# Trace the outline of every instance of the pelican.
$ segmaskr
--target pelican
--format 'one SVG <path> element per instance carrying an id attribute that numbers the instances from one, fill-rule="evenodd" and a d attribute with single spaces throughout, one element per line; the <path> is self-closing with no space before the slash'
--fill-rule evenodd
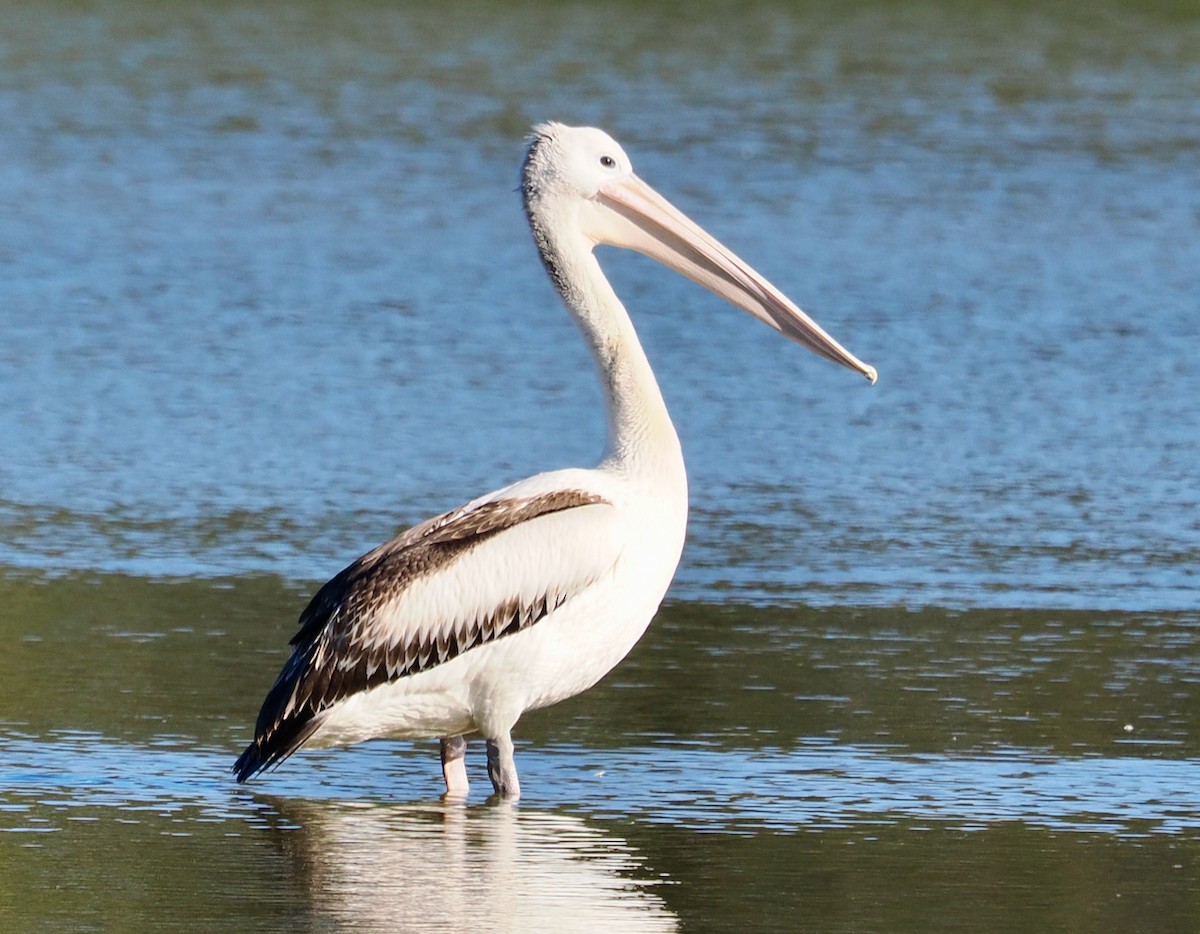
<path id="1" fill-rule="evenodd" d="M 680 442 L 631 320 L 594 256 L 594 247 L 607 245 L 636 250 L 679 272 L 814 352 L 876 381 L 876 371 L 852 355 L 768 281 L 637 177 L 624 150 L 602 130 L 545 123 L 533 128 L 519 187 L 529 225 L 547 273 L 594 354 L 606 394 L 609 427 L 606 454 L 596 469 L 562 469 L 521 480 L 413 527 L 354 561 L 319 590 L 301 615 L 291 654 L 266 696 L 250 743 L 232 767 L 239 782 L 280 763 L 303 746 L 338 746 L 376 738 L 438 738 L 447 798 L 467 795 L 466 736 L 479 733 L 486 740 L 487 770 L 496 795 L 516 799 L 520 791 L 510 732 L 523 713 L 567 699 L 591 687 L 623 659 L 646 630 L 673 577 L 682 550 L 687 516 L 687 483 Z"/>

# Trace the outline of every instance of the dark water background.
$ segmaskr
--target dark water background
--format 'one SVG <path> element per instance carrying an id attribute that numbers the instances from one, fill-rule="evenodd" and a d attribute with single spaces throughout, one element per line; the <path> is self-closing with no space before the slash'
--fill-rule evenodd
<path id="1" fill-rule="evenodd" d="M 969 3 L 585 4 L 163 4 L 129 1 L 106 4 L 35 2 L 0 6 L 0 930 L 794 930 L 1191 931 L 1200 928 L 1200 487 L 1200 276 L 1200 18 L 1189 5 Z M 247 789 L 226 776 L 311 588 L 398 528 L 538 469 L 594 462 L 604 437 L 600 395 L 585 351 L 543 277 L 512 190 L 528 125 L 546 117 L 604 126 L 626 145 L 640 174 L 775 281 L 881 375 L 871 389 L 643 259 L 610 252 L 602 258 L 639 328 L 684 441 L 694 509 L 685 559 L 664 611 L 629 660 L 593 692 L 522 722 L 518 753 L 526 795 L 518 807 L 441 807 L 434 746 L 383 743 L 301 757 Z"/>

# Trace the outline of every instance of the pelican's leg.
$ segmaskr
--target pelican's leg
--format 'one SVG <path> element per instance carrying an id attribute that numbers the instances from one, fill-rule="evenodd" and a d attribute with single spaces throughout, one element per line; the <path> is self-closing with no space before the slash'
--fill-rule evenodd
<path id="1" fill-rule="evenodd" d="M 461 736 L 445 737 L 440 739 L 440 751 L 443 774 L 446 785 L 445 797 L 464 797 L 468 794 L 469 786 L 465 765 L 466 738 Z"/>
<path id="2" fill-rule="evenodd" d="M 520 794 L 518 777 L 513 755 L 513 744 L 510 736 L 507 732 L 496 738 L 486 740 L 488 772 L 496 794 L 502 797 L 517 799 Z"/>

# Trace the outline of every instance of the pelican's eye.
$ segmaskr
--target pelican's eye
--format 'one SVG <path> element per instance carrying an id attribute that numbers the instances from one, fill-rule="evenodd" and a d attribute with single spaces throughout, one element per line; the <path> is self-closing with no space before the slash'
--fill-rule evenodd
<path id="1" fill-rule="evenodd" d="M 607 169 L 615 169 L 617 164 L 615 159 L 607 154 L 600 157 L 600 164 Z"/>

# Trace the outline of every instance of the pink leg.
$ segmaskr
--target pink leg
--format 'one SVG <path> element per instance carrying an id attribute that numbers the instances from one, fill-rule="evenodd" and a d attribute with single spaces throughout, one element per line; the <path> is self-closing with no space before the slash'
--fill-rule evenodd
<path id="1" fill-rule="evenodd" d="M 445 737 L 440 740 L 441 763 L 446 787 L 445 797 L 454 798 L 467 797 L 469 786 L 465 765 L 466 740 L 462 735 L 453 737 Z"/>

